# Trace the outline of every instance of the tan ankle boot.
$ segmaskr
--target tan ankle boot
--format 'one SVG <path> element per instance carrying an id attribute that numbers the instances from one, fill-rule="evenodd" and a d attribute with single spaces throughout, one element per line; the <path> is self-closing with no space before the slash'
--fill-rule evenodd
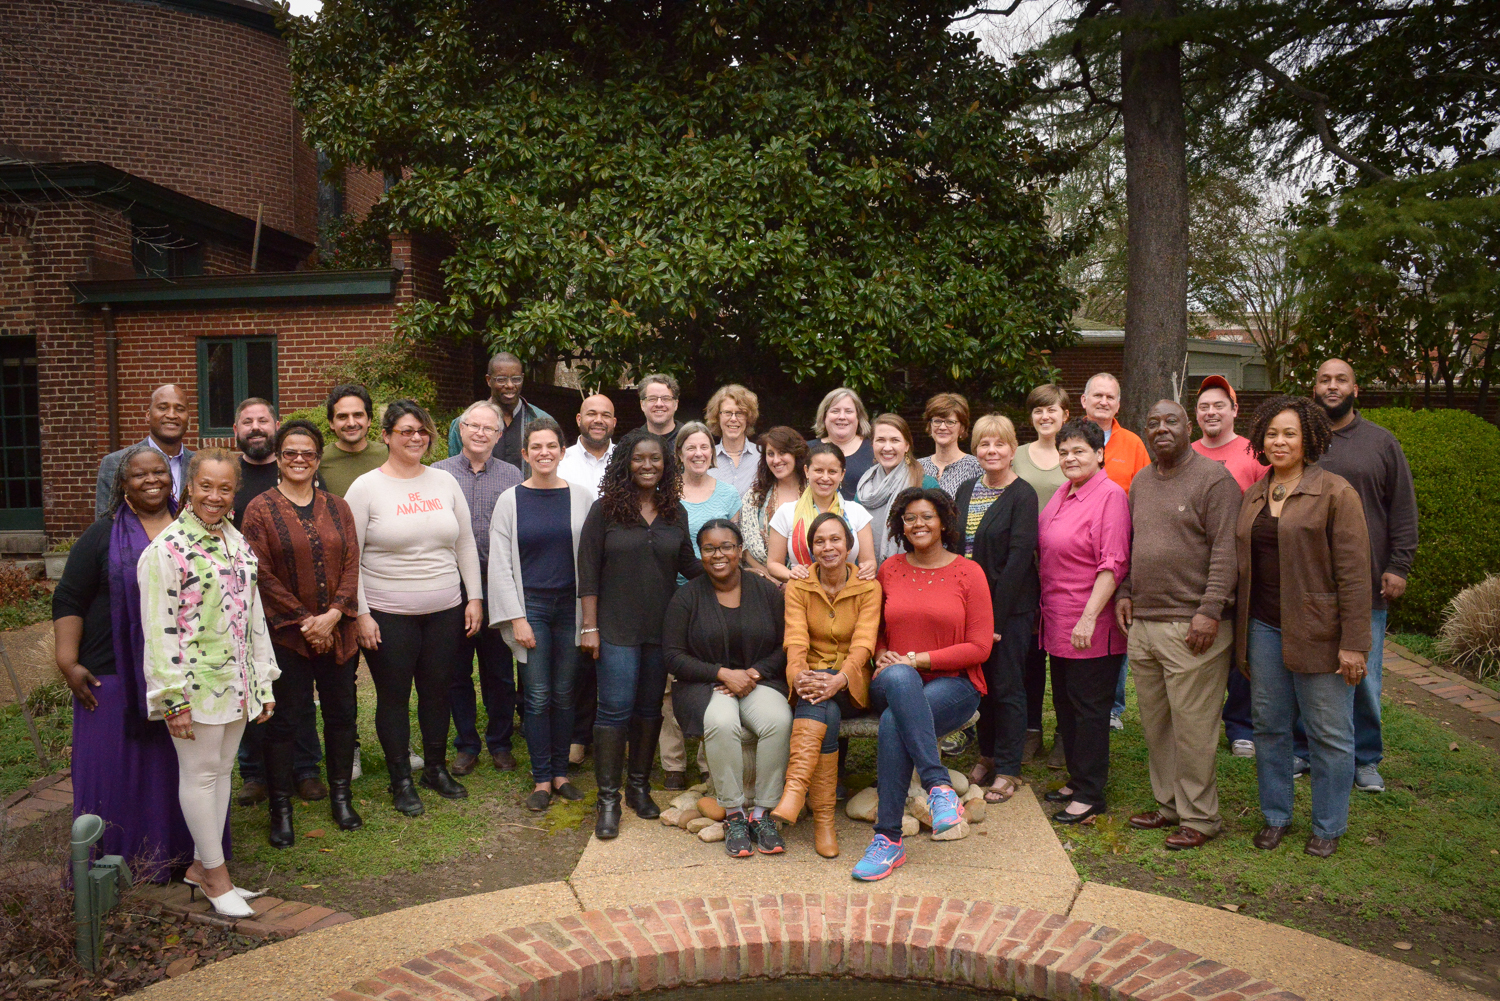
<path id="1" fill-rule="evenodd" d="M 772 816 L 786 824 L 794 824 L 802 811 L 811 778 L 819 761 L 822 745 L 827 729 L 826 724 L 808 719 L 794 719 L 790 740 L 790 750 L 783 795 L 777 807 L 771 812 Z"/>
<path id="2" fill-rule="evenodd" d="M 838 779 L 838 753 L 821 754 L 808 789 L 807 802 L 813 817 L 815 850 L 824 858 L 833 858 L 839 855 L 839 850 L 835 827 L 836 794 Z"/>

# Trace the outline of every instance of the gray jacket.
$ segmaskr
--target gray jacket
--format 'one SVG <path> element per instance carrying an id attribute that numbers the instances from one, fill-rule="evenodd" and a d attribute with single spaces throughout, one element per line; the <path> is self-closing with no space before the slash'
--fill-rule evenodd
<path id="1" fill-rule="evenodd" d="M 107 514 L 119 465 L 125 453 L 131 446 L 109 453 L 101 460 L 96 481 L 96 519 L 103 517 Z M 173 493 L 179 497 L 185 481 L 187 464 L 193 452 L 184 446 L 178 456 L 165 456 L 173 478 Z M 149 436 L 138 444 L 145 444 L 160 452 Z"/>
<path id="2" fill-rule="evenodd" d="M 519 663 L 526 663 L 528 650 L 515 640 L 512 620 L 525 617 L 526 607 L 518 534 L 516 529 L 517 509 L 515 487 L 501 493 L 494 509 L 490 524 L 487 599 L 490 627 L 498 628 Z M 567 482 L 570 492 L 570 517 L 574 561 L 576 566 L 580 534 L 584 523 L 596 499 L 594 491 L 585 485 Z M 581 639 L 581 601 L 575 600 L 575 642 Z"/>

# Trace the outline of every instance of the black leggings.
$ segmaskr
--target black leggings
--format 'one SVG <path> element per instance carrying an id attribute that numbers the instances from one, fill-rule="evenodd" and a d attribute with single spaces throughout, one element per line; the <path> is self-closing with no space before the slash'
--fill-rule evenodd
<path id="1" fill-rule="evenodd" d="M 798 696 L 794 705 L 794 719 L 804 719 L 825 724 L 827 728 L 820 750 L 824 754 L 836 753 L 839 749 L 839 732 L 842 718 L 851 711 L 850 701 L 846 689 L 837 693 L 834 698 L 816 704 L 808 702 Z M 837 672 L 828 670 L 823 673 L 833 674 Z"/>
<path id="2" fill-rule="evenodd" d="M 381 634 L 378 649 L 365 652 L 377 693 L 376 731 L 389 768 L 406 761 L 410 751 L 410 701 L 413 682 L 417 691 L 417 714 L 422 737 L 424 758 L 437 765 L 445 757 L 450 715 L 449 691 L 455 662 L 463 659 L 464 607 L 461 603 L 448 610 L 418 615 L 407 615 L 371 610 Z"/>
<path id="3" fill-rule="evenodd" d="M 308 657 L 280 644 L 273 644 L 273 651 L 281 673 L 272 685 L 276 711 L 266 725 L 266 740 L 291 743 L 295 739 L 302 715 L 312 711 L 315 687 L 322 714 L 325 741 L 340 731 L 353 730 L 356 724 L 356 698 L 355 675 L 358 664 L 358 654 L 340 664 L 332 652 Z"/>

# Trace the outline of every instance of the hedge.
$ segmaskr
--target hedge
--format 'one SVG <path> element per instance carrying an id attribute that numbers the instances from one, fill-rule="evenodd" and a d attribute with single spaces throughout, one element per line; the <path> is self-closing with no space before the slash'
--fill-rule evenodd
<path id="1" fill-rule="evenodd" d="M 324 437 L 325 449 L 334 447 L 335 436 L 327 419 L 325 407 L 313 407 L 293 411 L 281 416 L 282 422 L 298 419 L 307 420 L 317 427 Z M 451 419 L 444 419 L 435 414 L 434 419 L 439 433 L 428 456 L 423 461 L 427 464 L 448 458 L 448 427 Z M 368 440 L 377 442 L 382 440 L 378 416 L 372 423 L 367 435 Z M 383 413 L 383 404 L 376 403 L 377 414 Z"/>
<path id="2" fill-rule="evenodd" d="M 1500 429 L 1467 411 L 1381 408 L 1361 412 L 1363 417 L 1390 430 L 1400 443 L 1412 470 L 1419 512 L 1419 547 L 1405 596 L 1392 604 L 1389 630 L 1437 634 L 1446 605 L 1461 590 L 1500 570 Z"/>

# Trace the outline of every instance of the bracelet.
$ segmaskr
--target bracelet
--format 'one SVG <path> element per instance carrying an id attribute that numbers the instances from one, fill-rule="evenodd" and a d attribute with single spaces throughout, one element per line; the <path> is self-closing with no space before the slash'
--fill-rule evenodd
<path id="1" fill-rule="evenodd" d="M 580 634 L 593 633 L 599 632 L 598 627 L 587 627 L 580 629 Z"/>

